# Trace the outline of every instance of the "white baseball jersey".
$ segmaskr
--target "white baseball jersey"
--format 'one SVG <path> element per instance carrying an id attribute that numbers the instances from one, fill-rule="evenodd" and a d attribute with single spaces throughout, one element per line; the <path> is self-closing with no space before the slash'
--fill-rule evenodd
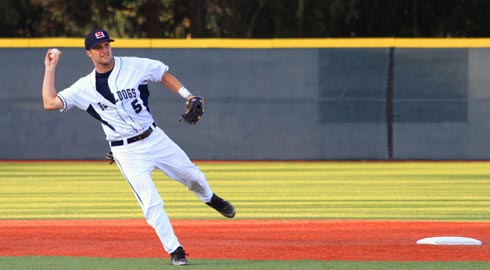
<path id="1" fill-rule="evenodd" d="M 148 87 L 148 82 L 159 82 L 163 74 L 168 71 L 168 66 L 159 61 L 145 58 L 129 57 L 114 57 L 115 65 L 112 71 L 104 78 L 105 86 L 96 86 L 96 77 L 101 75 L 96 73 L 95 69 L 89 74 L 79 80 L 69 87 L 58 93 L 58 95 L 64 103 L 64 108 L 60 111 L 65 111 L 75 106 L 86 111 L 95 118 L 101 122 L 108 141 L 115 141 L 131 137 L 141 133 L 149 128 L 154 122 L 148 103 L 149 92 Z M 105 89 L 107 93 L 100 93 L 100 89 Z"/>

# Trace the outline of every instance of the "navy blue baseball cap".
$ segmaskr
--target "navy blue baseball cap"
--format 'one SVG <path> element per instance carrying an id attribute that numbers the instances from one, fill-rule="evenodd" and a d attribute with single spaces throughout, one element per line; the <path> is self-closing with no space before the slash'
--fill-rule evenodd
<path id="1" fill-rule="evenodd" d="M 87 35 L 85 39 L 85 50 L 89 50 L 95 47 L 99 44 L 105 41 L 113 42 L 114 40 L 110 38 L 108 32 L 102 29 L 96 29 L 87 34 Z"/>

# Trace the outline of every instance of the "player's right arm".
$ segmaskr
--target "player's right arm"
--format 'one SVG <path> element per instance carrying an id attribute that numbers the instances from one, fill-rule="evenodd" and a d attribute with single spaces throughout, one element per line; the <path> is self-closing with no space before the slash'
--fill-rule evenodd
<path id="1" fill-rule="evenodd" d="M 57 96 L 57 92 L 55 88 L 55 75 L 56 67 L 58 63 L 61 52 L 56 54 L 54 58 L 50 58 L 49 54 L 50 50 L 48 50 L 45 57 L 45 73 L 43 83 L 42 91 L 43 105 L 45 110 L 59 110 L 64 108 L 64 105 L 61 99 Z"/>

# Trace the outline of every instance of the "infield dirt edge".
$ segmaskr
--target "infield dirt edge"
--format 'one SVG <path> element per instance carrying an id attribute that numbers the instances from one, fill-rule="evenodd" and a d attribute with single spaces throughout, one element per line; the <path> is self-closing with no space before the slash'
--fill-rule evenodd
<path id="1" fill-rule="evenodd" d="M 239 220 L 176 220 L 172 222 L 175 230 L 190 257 L 196 259 L 263 260 L 313 260 L 336 261 L 398 261 L 402 262 L 419 261 L 490 261 L 489 240 L 490 223 L 484 222 L 387 221 L 345 220 Z M 145 220 L 0 220 L 0 256 L 61 256 L 123 258 L 167 258 L 155 233 Z M 482 242 L 482 246 L 445 246 L 417 245 L 416 241 L 422 238 L 443 235 L 453 235 L 477 238 Z"/>

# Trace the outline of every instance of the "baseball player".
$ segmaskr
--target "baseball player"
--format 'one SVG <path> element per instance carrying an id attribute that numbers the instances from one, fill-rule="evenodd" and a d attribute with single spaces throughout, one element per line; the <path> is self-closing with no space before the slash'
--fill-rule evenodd
<path id="1" fill-rule="evenodd" d="M 173 74 L 168 72 L 169 67 L 160 61 L 150 59 L 133 57 L 117 57 L 112 55 L 111 42 L 114 41 L 104 29 L 97 29 L 90 32 L 85 39 L 86 54 L 91 60 L 95 68 L 90 73 L 59 93 L 55 88 L 55 72 L 62 52 L 48 50 L 45 57 L 45 71 L 42 89 L 42 94 L 44 109 L 66 111 L 73 107 L 84 110 L 100 122 L 113 154 L 113 158 L 132 190 L 149 225 L 154 228 L 165 250 L 170 256 L 172 265 L 187 265 L 186 253 L 174 232 L 168 217 L 163 207 L 163 201 L 151 177 L 152 171 L 157 168 L 164 172 L 167 176 L 179 182 L 195 193 L 198 199 L 215 209 L 227 218 L 234 218 L 235 210 L 231 204 L 213 193 L 204 175 L 197 166 L 192 163 L 184 151 L 167 136 L 157 125 L 151 114 L 148 102 L 149 93 L 148 82 L 157 82 L 174 92 L 179 94 L 189 102 L 196 99 Z"/>

